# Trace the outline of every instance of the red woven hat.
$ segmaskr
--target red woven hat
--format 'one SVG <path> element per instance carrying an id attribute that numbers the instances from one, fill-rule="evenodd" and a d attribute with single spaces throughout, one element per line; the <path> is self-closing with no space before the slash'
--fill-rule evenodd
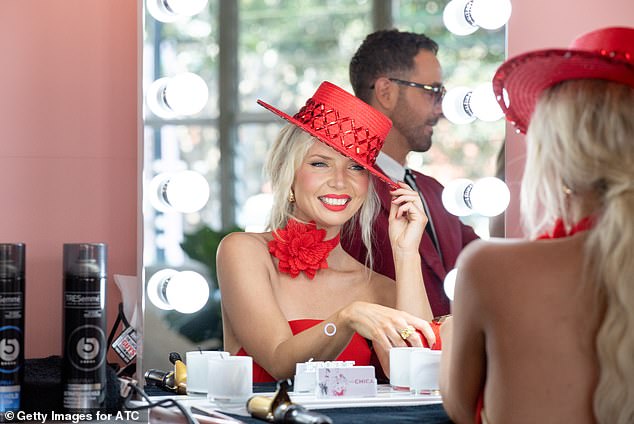
<path id="1" fill-rule="evenodd" d="M 634 86 L 634 28 L 618 27 L 610 27 L 587 33 L 575 39 L 569 49 L 551 49 L 534 51 L 517 56 L 506 61 L 498 69 L 493 79 L 493 88 L 498 102 L 504 111 L 508 120 L 512 122 L 520 132 L 525 133 L 537 101 L 543 90 L 560 82 L 576 79 L 601 79 Z"/>
<path id="2" fill-rule="evenodd" d="M 376 158 L 392 125 L 391 120 L 381 113 L 366 103 L 332 83 L 325 81 L 319 87 L 315 93 L 300 110 L 296 115 L 291 116 L 260 100 L 256 101 L 261 105 L 312 135 L 344 155 L 350 158 L 392 187 L 397 188 L 396 184 L 388 177 L 374 167 Z"/>

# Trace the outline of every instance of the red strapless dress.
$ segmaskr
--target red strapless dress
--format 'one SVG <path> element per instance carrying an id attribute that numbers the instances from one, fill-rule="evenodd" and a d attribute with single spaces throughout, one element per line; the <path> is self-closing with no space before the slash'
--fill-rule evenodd
<path id="1" fill-rule="evenodd" d="M 336 359 L 340 361 L 355 361 L 355 365 L 370 365 L 371 357 L 371 351 L 367 341 L 357 333 L 355 333 L 347 347 L 344 350 Z M 302 332 L 324 321 L 313 319 L 302 319 L 298 320 L 289 321 L 289 325 L 293 334 L 294 335 Z M 276 381 L 267 371 L 254 361 L 253 364 L 253 383 L 273 382 Z M 235 354 L 238 356 L 248 356 L 248 353 L 242 348 Z"/>

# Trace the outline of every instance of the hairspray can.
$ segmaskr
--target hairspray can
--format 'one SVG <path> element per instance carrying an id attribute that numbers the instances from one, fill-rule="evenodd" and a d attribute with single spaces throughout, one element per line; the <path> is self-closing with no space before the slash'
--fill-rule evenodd
<path id="1" fill-rule="evenodd" d="M 20 243 L 16 244 L 0 244 L 0 418 L 4 421 L 6 411 L 18 411 L 20 407 L 20 394 L 24 373 L 23 367 L 24 359 L 24 327 L 25 283 L 25 244 Z"/>
<path id="2" fill-rule="evenodd" d="M 63 405 L 66 411 L 82 413 L 96 411 L 104 406 L 106 389 L 106 353 L 107 349 L 105 308 L 106 302 L 105 292 L 107 277 L 107 247 L 104 243 L 64 244 L 64 266 L 63 270 L 64 284 L 63 300 L 64 304 L 63 375 Z"/>

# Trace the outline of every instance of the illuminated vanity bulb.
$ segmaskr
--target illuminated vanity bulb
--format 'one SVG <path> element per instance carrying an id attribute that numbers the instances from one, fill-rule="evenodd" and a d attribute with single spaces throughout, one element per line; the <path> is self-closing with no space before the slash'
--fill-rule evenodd
<path id="1" fill-rule="evenodd" d="M 467 20 L 465 16 L 465 11 L 467 4 L 471 5 L 471 0 L 451 0 L 445 7 L 443 14 L 443 22 L 449 31 L 456 35 L 464 36 L 471 34 L 479 28 Z"/>
<path id="2" fill-rule="evenodd" d="M 473 122 L 476 118 L 470 108 L 470 99 L 472 91 L 470 88 L 460 86 L 449 89 L 446 93 L 442 101 L 442 106 L 443 116 L 451 122 L 457 124 L 465 124 Z"/>
<path id="3" fill-rule="evenodd" d="M 248 197 L 244 204 L 241 217 L 245 232 L 265 232 L 268 226 L 271 211 L 273 207 L 273 201 L 274 201 L 272 193 L 258 193 L 258 194 Z"/>
<path id="4" fill-rule="evenodd" d="M 448 272 L 443 283 L 445 295 L 452 301 L 454 300 L 455 285 L 457 274 L 458 269 L 455 268 Z"/>
<path id="5" fill-rule="evenodd" d="M 508 206 L 510 199 L 510 192 L 506 184 L 501 180 L 495 177 L 486 177 L 474 182 L 468 179 L 457 179 L 452 181 L 446 185 L 442 193 L 442 201 L 446 210 L 456 216 L 467 216 L 474 213 L 489 217 L 496 216 L 503 212 Z"/>
<path id="6" fill-rule="evenodd" d="M 510 0 L 474 0 L 471 9 L 471 16 L 476 25 L 479 27 L 490 30 L 495 30 L 500 28 L 506 24 L 511 16 L 512 8 Z"/>
<path id="7" fill-rule="evenodd" d="M 201 111 L 207 103 L 208 99 L 208 87 L 204 80 L 199 76 L 195 74 L 187 72 L 171 77 L 166 77 L 155 80 L 148 88 L 146 96 L 147 105 L 152 112 L 159 117 L 165 119 L 170 119 L 179 116 L 193 115 Z"/>
<path id="8" fill-rule="evenodd" d="M 152 304 L 160 309 L 167 310 L 175 310 L 179 312 L 188 314 L 196 312 L 201 309 L 206 304 L 209 297 L 209 286 L 204 277 L 193 271 L 178 271 L 171 269 L 164 269 L 154 273 L 148 282 L 147 291 L 148 297 Z"/>
<path id="9" fill-rule="evenodd" d="M 148 11 L 152 17 L 159 21 L 169 23 L 177 20 L 195 15 L 202 11 L 207 4 L 209 0 L 146 0 L 146 6 Z"/>
<path id="10" fill-rule="evenodd" d="M 489 217 L 497 216 L 506 210 L 510 201 L 510 192 L 505 182 L 495 177 L 487 177 L 476 181 L 471 190 L 470 195 L 473 210 L 481 215 Z"/>
<path id="11" fill-rule="evenodd" d="M 468 216 L 474 212 L 470 206 L 469 194 L 473 186 L 473 182 L 469 179 L 459 178 L 461 179 L 456 179 L 450 182 L 444 187 L 441 198 L 442 198 L 442 202 L 446 210 L 452 214 L 458 216 Z"/>
<path id="12" fill-rule="evenodd" d="M 442 107 L 443 115 L 451 122 L 457 124 L 464 124 L 472 122 L 477 118 L 484 121 L 491 122 L 501 119 L 504 115 L 502 110 L 496 99 L 491 83 L 484 83 L 472 90 L 467 87 L 455 87 L 447 91 L 442 102 Z"/>
<path id="13" fill-rule="evenodd" d="M 184 213 L 190 213 L 195 212 L 201 209 L 207 204 L 210 193 L 209 185 L 206 179 L 200 174 L 193 171 L 186 170 L 184 171 L 162 173 L 154 177 L 151 182 L 149 191 L 150 201 L 155 208 L 162 212 L 167 212 L 173 210 Z"/>
<path id="14" fill-rule="evenodd" d="M 471 34 L 481 27 L 490 30 L 495 30 L 505 25 L 510 17 L 512 10 L 512 6 L 510 0 L 451 0 L 445 7 L 443 14 L 443 21 L 448 30 L 454 34 L 462 36 Z"/>
<path id="15" fill-rule="evenodd" d="M 477 118 L 483 121 L 492 122 L 496 121 L 502 118 L 504 114 L 500 106 L 497 101 L 492 87 L 492 83 L 482 83 L 474 89 L 469 100 L 470 109 Z"/>

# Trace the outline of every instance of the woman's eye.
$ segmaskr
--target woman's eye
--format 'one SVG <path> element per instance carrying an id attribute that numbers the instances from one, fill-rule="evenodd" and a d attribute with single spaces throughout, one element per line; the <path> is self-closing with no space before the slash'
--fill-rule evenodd
<path id="1" fill-rule="evenodd" d="M 313 162 L 311 162 L 310 165 L 316 167 L 323 167 L 327 166 L 325 162 L 315 161 Z"/>
<path id="2" fill-rule="evenodd" d="M 362 166 L 357 164 L 355 164 L 351 166 L 351 169 L 357 171 L 363 171 L 366 169 Z"/>

